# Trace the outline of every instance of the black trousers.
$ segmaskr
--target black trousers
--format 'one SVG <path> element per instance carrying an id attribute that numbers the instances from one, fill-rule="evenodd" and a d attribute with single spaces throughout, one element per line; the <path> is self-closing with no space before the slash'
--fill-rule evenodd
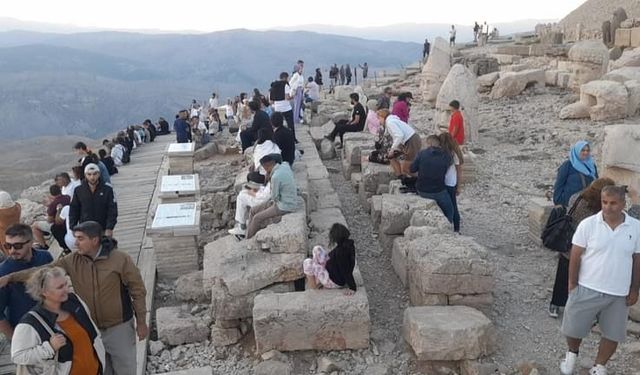
<path id="1" fill-rule="evenodd" d="M 68 250 L 68 248 L 64 239 L 64 238 L 66 234 L 66 227 L 63 223 L 62 225 L 52 225 L 51 228 L 51 233 L 52 235 L 56 240 L 62 249 L 67 250 Z"/>
<path id="2" fill-rule="evenodd" d="M 242 149 L 243 152 L 248 148 L 252 146 L 255 141 L 255 137 L 254 136 L 251 132 L 247 131 L 242 131 L 240 134 Z"/>
<path id="3" fill-rule="evenodd" d="M 357 125 L 350 125 L 347 120 L 339 120 L 336 124 L 333 130 L 328 137 L 333 141 L 338 134 L 340 138 L 341 145 L 343 142 L 343 137 L 345 133 L 350 132 L 360 132 L 364 129 Z"/>
<path id="4" fill-rule="evenodd" d="M 295 134 L 295 130 L 294 117 L 293 110 L 290 110 L 286 112 L 282 112 L 282 114 L 287 125 L 287 126 L 291 131 L 293 135 L 294 139 L 296 143 L 298 142 Z"/>
<path id="5" fill-rule="evenodd" d="M 555 280 L 552 297 L 551 304 L 556 306 L 563 307 L 565 306 L 568 298 L 568 289 L 569 267 L 569 259 L 559 254 Z"/>

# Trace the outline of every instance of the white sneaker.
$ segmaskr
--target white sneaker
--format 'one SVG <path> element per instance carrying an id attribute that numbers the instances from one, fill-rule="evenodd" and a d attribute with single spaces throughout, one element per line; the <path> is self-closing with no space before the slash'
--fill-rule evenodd
<path id="1" fill-rule="evenodd" d="M 228 231 L 229 234 L 239 236 L 245 236 L 246 234 L 246 230 L 241 228 L 240 226 L 235 226 L 235 227 L 229 230 Z"/>
<path id="2" fill-rule="evenodd" d="M 569 351 L 567 351 L 565 359 L 561 362 L 560 366 L 560 370 L 563 375 L 569 375 L 573 374 L 577 358 L 577 354 Z"/>
<path id="3" fill-rule="evenodd" d="M 601 365 L 594 365 L 589 371 L 589 375 L 607 375 L 607 371 L 605 366 Z"/>

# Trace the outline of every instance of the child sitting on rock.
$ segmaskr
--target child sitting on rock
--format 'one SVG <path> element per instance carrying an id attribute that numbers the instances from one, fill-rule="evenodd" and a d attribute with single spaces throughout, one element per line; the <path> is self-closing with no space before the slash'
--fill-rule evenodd
<path id="1" fill-rule="evenodd" d="M 344 290 L 346 295 L 351 295 L 357 290 L 356 283 L 353 276 L 353 272 L 355 265 L 355 248 L 353 240 L 349 238 L 350 234 L 349 230 L 342 224 L 336 223 L 331 228 L 329 234 L 330 244 L 335 244 L 336 246 L 329 254 L 322 246 L 315 246 L 312 251 L 312 258 L 308 258 L 303 261 L 303 269 L 307 279 L 308 288 L 313 289 L 325 288 L 330 289 L 334 289 L 347 286 L 349 289 Z"/>

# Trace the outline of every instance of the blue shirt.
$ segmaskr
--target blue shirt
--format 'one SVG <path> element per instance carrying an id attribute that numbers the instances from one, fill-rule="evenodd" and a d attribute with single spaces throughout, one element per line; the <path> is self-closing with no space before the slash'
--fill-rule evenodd
<path id="1" fill-rule="evenodd" d="M 11 326 L 15 328 L 24 314 L 28 312 L 36 303 L 26 292 L 24 283 L 11 283 L 0 289 L 0 320 L 8 320 Z M 8 258 L 0 264 L 0 277 L 16 272 L 45 265 L 51 263 L 53 259 L 50 253 L 44 250 L 33 250 L 31 262 L 24 262 L 18 261 Z"/>
<path id="2" fill-rule="evenodd" d="M 293 173 L 288 163 L 284 162 L 281 164 L 276 164 L 271 173 L 271 178 L 270 182 L 271 186 L 271 197 L 281 211 L 292 212 L 297 209 L 298 201 L 297 189 Z"/>
<path id="3" fill-rule="evenodd" d="M 189 124 L 184 120 L 179 118 L 175 120 L 174 125 L 174 129 L 176 133 L 176 139 L 177 143 L 186 143 L 191 140 L 191 135 L 189 130 L 190 128 Z"/>
<path id="4" fill-rule="evenodd" d="M 438 193 L 445 190 L 445 176 L 448 169 L 452 162 L 452 156 L 440 147 L 430 147 L 419 152 L 415 159 L 410 166 L 410 173 L 418 173 L 416 184 L 417 191 L 425 193 Z"/>
<path id="5" fill-rule="evenodd" d="M 594 179 L 590 176 L 584 175 L 574 168 L 569 160 L 567 160 L 559 167 L 557 177 L 554 186 L 554 191 L 553 202 L 557 205 L 567 206 L 572 195 L 583 190 L 592 183 Z M 597 177 L 597 169 L 596 171 L 596 179 Z"/>

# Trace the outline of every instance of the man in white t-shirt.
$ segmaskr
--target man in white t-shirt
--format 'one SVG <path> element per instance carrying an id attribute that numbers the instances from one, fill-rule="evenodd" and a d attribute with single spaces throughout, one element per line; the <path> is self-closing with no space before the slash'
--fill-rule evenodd
<path id="1" fill-rule="evenodd" d="M 625 340 L 629 307 L 637 303 L 640 284 L 640 222 L 623 211 L 625 207 L 625 187 L 617 186 L 607 186 L 602 189 L 601 195 L 602 211 L 585 219 L 579 224 L 573 237 L 569 269 L 569 295 L 563 319 L 561 331 L 566 336 L 569 349 L 560 366 L 561 373 L 567 375 L 573 373 L 582 339 L 588 335 L 596 318 L 602 335 L 594 366 L 589 370 L 589 375 L 607 375 L 606 364 L 616 350 L 618 343 Z"/>
<path id="2" fill-rule="evenodd" d="M 310 102 L 316 101 L 320 99 L 320 94 L 319 85 L 315 82 L 313 77 L 310 76 L 306 85 L 305 92 L 305 102 L 309 103 Z"/>

